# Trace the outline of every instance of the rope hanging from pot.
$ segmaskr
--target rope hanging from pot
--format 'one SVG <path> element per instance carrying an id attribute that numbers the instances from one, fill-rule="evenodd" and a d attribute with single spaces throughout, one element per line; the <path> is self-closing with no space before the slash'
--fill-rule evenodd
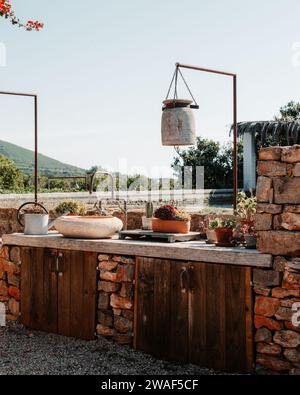
<path id="1" fill-rule="evenodd" d="M 167 93 L 166 100 L 168 100 L 170 95 L 171 90 L 174 83 L 174 93 L 173 98 L 174 100 L 178 99 L 178 74 L 179 72 L 180 76 L 184 83 L 195 105 L 191 105 L 190 107 L 195 109 L 199 109 L 199 106 L 188 85 L 179 67 L 176 67 Z"/>

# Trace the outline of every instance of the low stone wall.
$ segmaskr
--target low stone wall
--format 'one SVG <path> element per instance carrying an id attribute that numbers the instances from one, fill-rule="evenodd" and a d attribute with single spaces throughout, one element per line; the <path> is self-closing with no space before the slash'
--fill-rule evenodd
<path id="1" fill-rule="evenodd" d="M 0 237 L 4 234 L 8 234 L 16 232 L 20 232 L 23 230 L 22 229 L 17 220 L 17 209 L 11 208 L 0 208 Z"/>
<path id="2" fill-rule="evenodd" d="M 24 231 L 17 221 L 17 209 L 11 208 L 0 208 L 0 237 L 4 234 L 8 234 L 18 232 Z M 127 226 L 129 230 L 137 229 L 141 229 L 142 225 L 142 217 L 145 212 L 138 210 L 134 211 L 130 211 L 128 214 Z M 203 221 L 209 216 L 206 214 L 195 214 L 191 214 L 191 231 L 198 231 L 201 229 Z M 124 222 L 125 218 L 124 214 L 120 211 L 115 211 L 111 214 L 119 218 Z M 233 215 L 227 214 L 221 215 L 229 219 Z M 217 216 L 217 214 L 213 215 L 209 215 L 210 217 Z"/>
<path id="3" fill-rule="evenodd" d="M 273 371 L 294 374 L 300 374 L 300 257 L 300 234 L 300 145 L 291 147 L 274 147 L 264 148 L 259 152 L 257 194 L 258 205 L 256 219 L 256 229 L 258 233 L 257 247 L 260 252 L 273 254 L 274 258 L 274 265 L 273 270 L 254 270 L 255 314 L 255 326 L 257 330 L 255 337 L 257 344 L 257 354 L 256 361 L 259 367 L 267 368 Z"/>
<path id="4" fill-rule="evenodd" d="M 0 249 L 0 302 L 4 303 L 6 311 L 6 320 L 16 320 L 19 318 L 20 310 L 20 267 L 21 263 L 20 256 L 20 249 L 17 247 L 4 247 Z"/>
<path id="5" fill-rule="evenodd" d="M 298 325 L 294 325 L 300 315 L 300 261 L 292 260 L 287 260 L 283 257 L 277 256 L 274 261 L 274 269 L 270 270 L 254 269 L 253 276 L 254 289 L 255 297 L 254 322 L 256 330 L 255 338 L 257 355 L 256 356 L 257 370 L 262 372 L 266 369 L 277 372 L 296 374 L 300 374 L 300 320 Z"/>
<path id="6" fill-rule="evenodd" d="M 112 339 L 122 344 L 131 344 L 133 340 L 134 304 L 134 258 L 126 256 L 99 255 L 98 260 L 99 260 L 98 305 L 98 319 L 97 332 L 98 334 Z"/>

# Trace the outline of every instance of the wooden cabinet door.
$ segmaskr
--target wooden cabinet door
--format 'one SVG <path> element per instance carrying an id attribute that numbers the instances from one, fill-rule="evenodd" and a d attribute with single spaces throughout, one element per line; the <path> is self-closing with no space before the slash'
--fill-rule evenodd
<path id="1" fill-rule="evenodd" d="M 94 339 L 95 333 L 96 299 L 97 253 L 70 251 L 60 251 L 52 249 L 34 248 L 24 248 L 22 252 L 21 281 L 21 321 L 27 327 L 37 330 L 82 338 L 87 340 Z"/>
<path id="2" fill-rule="evenodd" d="M 76 251 L 58 251 L 58 261 L 59 259 L 58 269 L 58 333 L 67 336 L 78 337 L 87 340 L 94 340 L 96 324 L 95 320 L 96 316 L 97 262 L 97 254 L 93 253 Z"/>
<path id="3" fill-rule="evenodd" d="M 251 268 L 225 265 L 202 263 L 191 263 L 189 267 L 190 273 L 191 289 L 189 295 L 189 358 L 190 362 L 200 365 L 232 372 L 250 372 L 253 368 L 253 343 L 251 281 Z"/>
<path id="4" fill-rule="evenodd" d="M 137 258 L 137 284 L 135 328 L 135 347 L 149 353 L 159 358 L 182 362 L 191 362 L 201 366 L 233 372 L 247 372 L 252 370 L 253 357 L 252 328 L 251 283 L 251 268 L 203 263 L 194 263 L 146 258 Z"/>
<path id="5" fill-rule="evenodd" d="M 186 279 L 184 275 L 187 269 L 187 264 L 180 262 L 173 263 L 173 261 L 148 258 L 138 258 L 136 265 L 137 275 L 136 312 L 135 341 L 135 347 L 151 354 L 158 358 L 175 360 L 185 362 L 188 360 L 188 350 L 187 346 L 188 332 L 188 293 L 184 288 Z M 181 276 L 181 282 L 177 281 Z"/>
<path id="6" fill-rule="evenodd" d="M 56 250 L 51 250 L 40 248 L 22 248 L 22 254 L 21 277 L 21 322 L 27 327 L 37 330 L 49 332 L 57 332 L 57 276 L 55 270 Z"/>

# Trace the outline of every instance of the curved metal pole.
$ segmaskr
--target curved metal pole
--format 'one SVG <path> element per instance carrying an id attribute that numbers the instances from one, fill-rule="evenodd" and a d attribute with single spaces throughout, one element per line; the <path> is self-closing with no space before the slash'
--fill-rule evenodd
<path id="1" fill-rule="evenodd" d="M 238 141 L 238 137 L 237 114 L 237 74 L 229 72 L 217 70 L 210 69 L 186 64 L 176 63 L 176 68 L 183 68 L 188 69 L 210 73 L 232 77 L 233 79 L 233 185 L 233 206 L 235 210 L 237 205 L 238 183 L 238 147 L 237 149 Z"/>

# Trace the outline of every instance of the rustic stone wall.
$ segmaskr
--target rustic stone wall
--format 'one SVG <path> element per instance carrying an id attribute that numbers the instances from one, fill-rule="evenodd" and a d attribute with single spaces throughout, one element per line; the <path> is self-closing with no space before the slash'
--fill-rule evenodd
<path id="1" fill-rule="evenodd" d="M 17 209 L 11 208 L 0 208 L 0 237 L 4 234 L 8 234 L 18 232 L 24 231 L 17 221 Z M 141 229 L 142 225 L 142 217 L 144 214 L 144 212 L 140 210 L 130 211 L 128 214 L 128 230 Z M 198 231 L 201 229 L 203 221 L 208 217 L 208 215 L 193 213 L 191 216 L 191 231 Z M 121 219 L 124 223 L 124 214 L 120 211 L 116 211 L 111 214 Z M 223 216 L 226 217 L 231 218 L 233 216 L 229 214 Z M 214 216 L 218 216 L 217 214 Z M 212 215 L 209 216 L 212 217 Z"/>
<path id="2" fill-rule="evenodd" d="M 17 209 L 11 208 L 0 208 L 0 237 L 4 234 L 8 234 L 16 232 L 20 232 L 22 231 L 21 227 L 17 221 Z"/>
<path id="3" fill-rule="evenodd" d="M 20 249 L 17 247 L 4 247 L 0 249 L 0 302 L 5 304 L 6 312 L 6 320 L 16 320 L 19 318 L 20 310 L 20 263 L 21 265 L 20 256 Z"/>
<path id="4" fill-rule="evenodd" d="M 111 338 L 117 342 L 123 344 L 131 344 L 133 339 L 134 305 L 134 258 L 126 256 L 99 255 L 98 259 L 99 261 L 98 304 L 98 318 L 97 333 L 108 338 Z"/>
<path id="5" fill-rule="evenodd" d="M 259 154 L 257 192 L 258 205 L 256 219 L 256 228 L 258 235 L 257 247 L 260 252 L 273 254 L 274 258 L 273 270 L 254 269 L 253 278 L 255 298 L 254 320 L 256 331 L 255 338 L 257 354 L 256 359 L 258 371 L 266 369 L 275 372 L 294 374 L 300 374 L 300 321 L 295 323 L 296 317 L 300 317 L 300 286 L 300 146 L 290 147 L 271 147 L 261 149 Z"/>

